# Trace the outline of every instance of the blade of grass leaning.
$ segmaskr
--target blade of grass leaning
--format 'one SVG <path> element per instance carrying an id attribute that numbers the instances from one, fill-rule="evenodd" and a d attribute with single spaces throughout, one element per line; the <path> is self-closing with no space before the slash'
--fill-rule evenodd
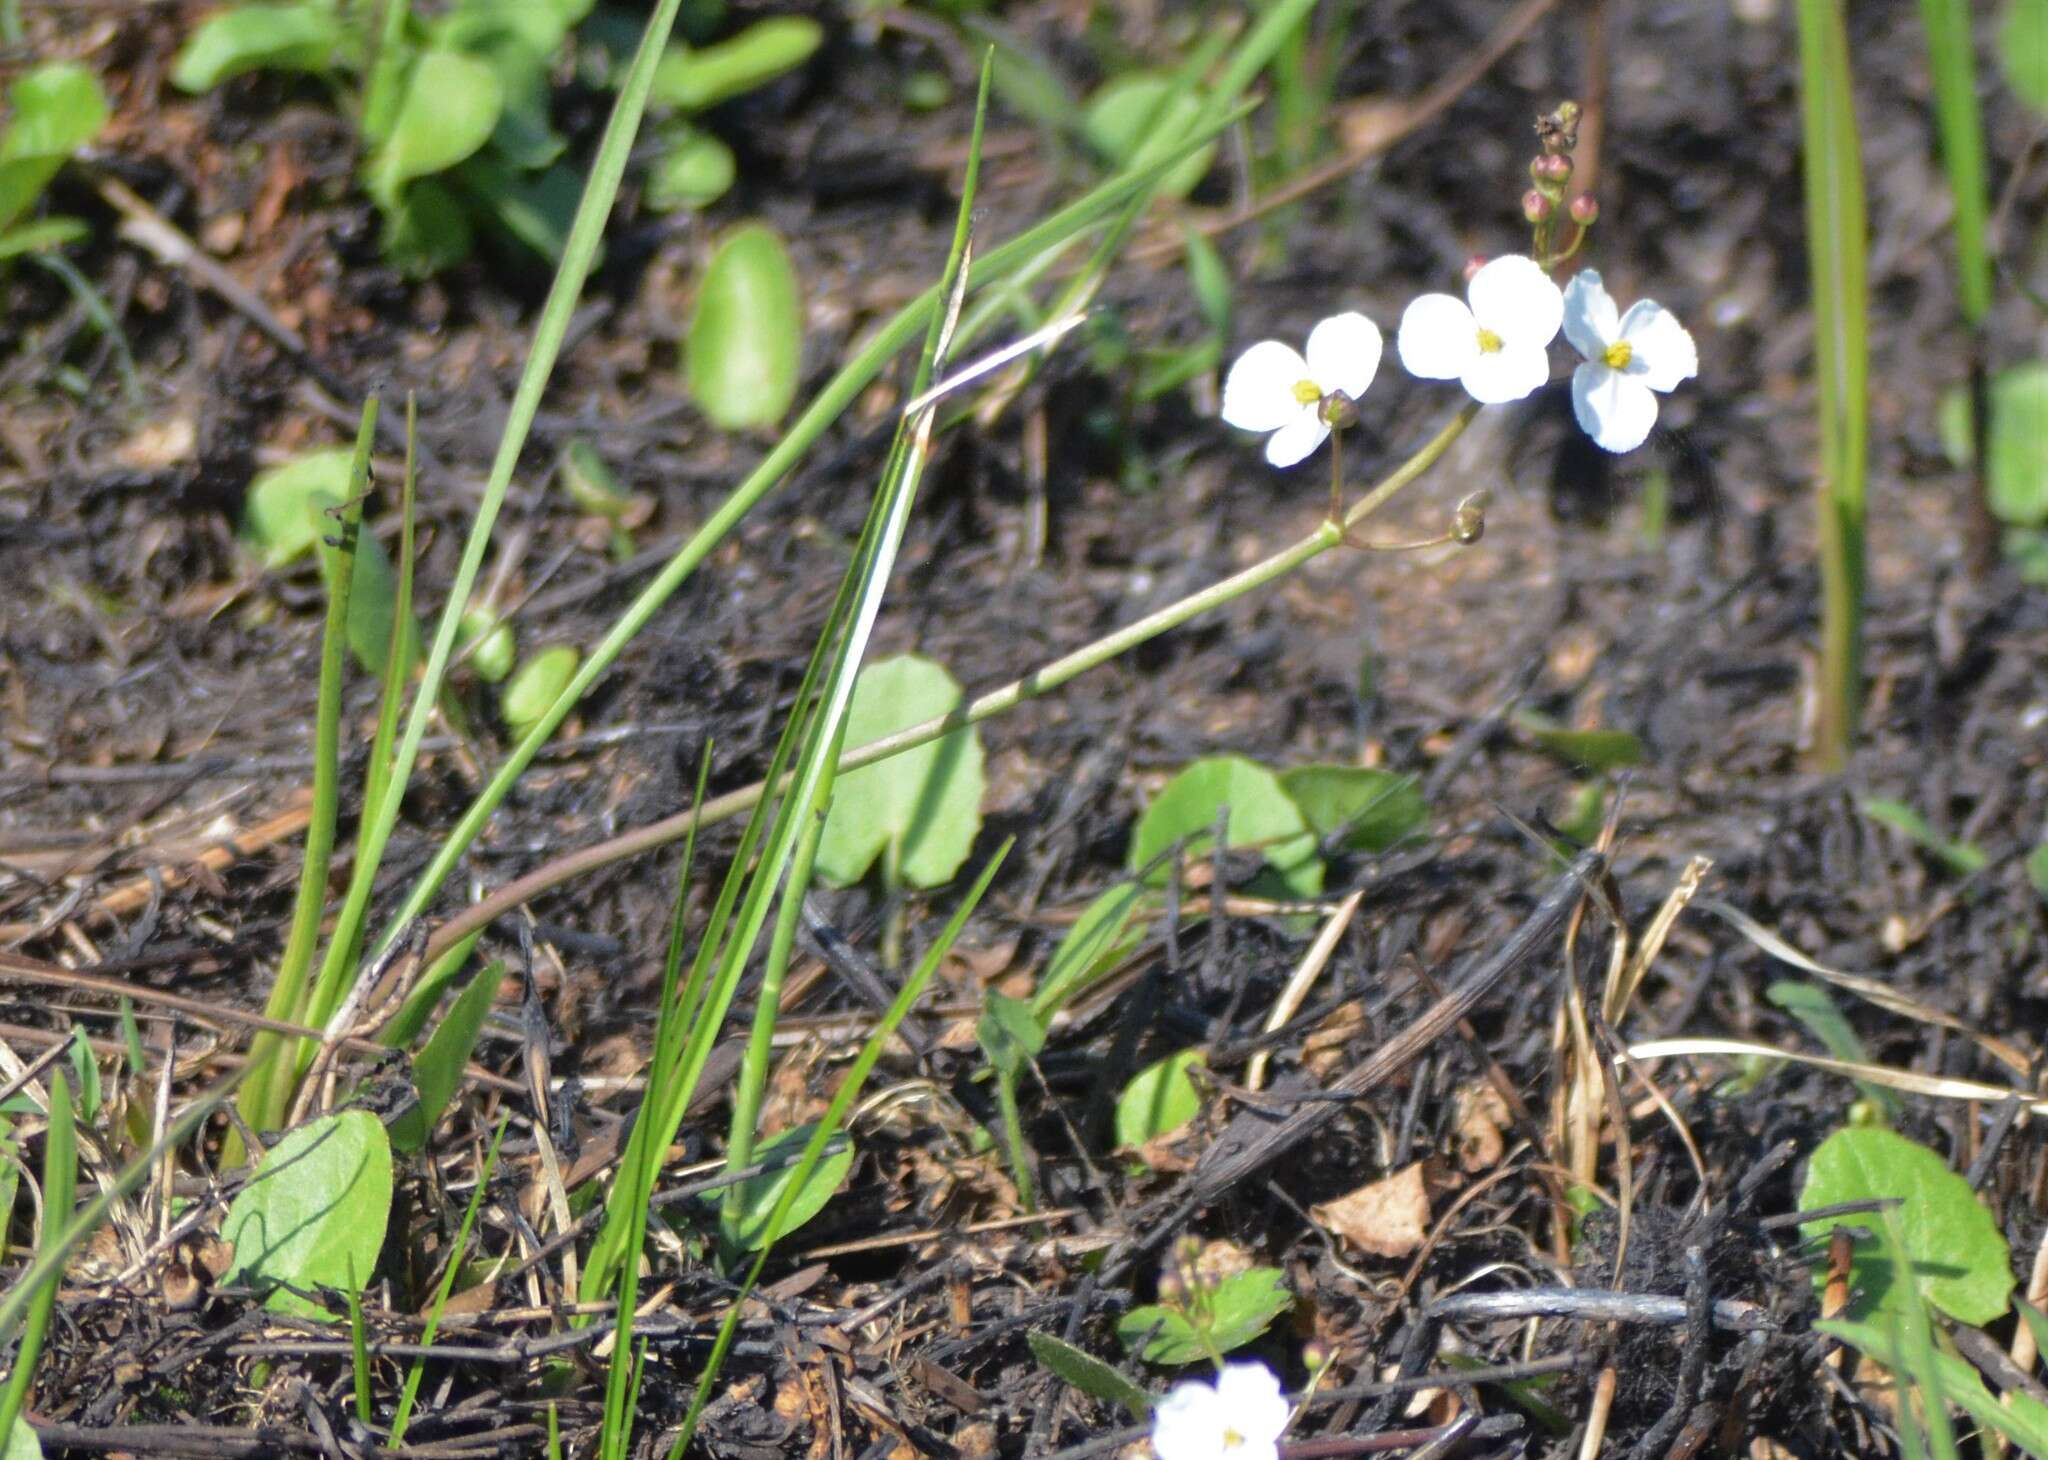
<path id="1" fill-rule="evenodd" d="M 669 1451 L 669 1460 L 679 1460 L 689 1443 L 744 1313 L 746 1299 L 753 1291 L 781 1233 L 783 1223 L 827 1147 L 838 1134 L 887 1043 L 918 1000 L 987 891 L 1015 842 L 1008 837 L 991 857 L 940 934 L 878 1022 L 817 1123 L 767 1222 L 768 1236 L 729 1307 L 706 1363 L 686 1418 Z"/>
<path id="2" fill-rule="evenodd" d="M 574 705 L 740 520 L 788 474 L 807 451 L 872 382 L 886 363 L 929 324 L 935 304 L 948 297 L 935 286 L 910 303 L 822 388 L 769 453 L 683 545 L 584 658 L 575 676 L 508 754 L 415 881 L 377 942 L 380 950 L 388 949 L 432 900 L 504 797 Z M 969 287 L 981 287 L 1038 258 L 1056 242 L 1076 236 L 1112 215 L 1132 195 L 1150 186 L 1247 111 L 1248 107 L 1231 109 L 1211 128 L 1199 129 L 1177 152 L 1147 167 L 1117 175 L 975 262 L 968 273 Z M 532 414 L 518 418 L 522 436 Z"/>
<path id="3" fill-rule="evenodd" d="M 632 1267 L 635 1231 L 644 1231 L 644 1205 L 663 1154 L 673 1140 L 760 930 L 772 897 L 793 855 L 798 834 L 829 787 L 827 776 L 859 660 L 881 598 L 912 497 L 910 474 L 900 468 L 886 472 L 857 550 L 813 653 L 770 767 L 776 785 L 793 758 L 790 787 L 771 823 L 769 802 L 758 803 L 699 945 L 699 954 L 681 1000 L 663 1006 L 643 1106 L 607 1212 L 586 1264 L 583 1292 L 587 1302 L 610 1294 L 616 1276 Z M 955 317 L 968 272 L 966 227 L 978 178 L 978 131 L 944 278 L 953 308 L 928 322 L 925 346 L 910 393 L 922 392 L 935 374 L 945 328 Z M 902 422 L 889 460 L 894 468 L 903 454 L 910 423 Z M 986 63 L 978 116 L 986 114 Z M 757 865 L 750 858 L 755 844 L 763 845 Z M 919 420 L 928 429 L 929 407 Z"/>
<path id="4" fill-rule="evenodd" d="M 483 1161 L 473 1190 L 426 1319 L 421 1340 L 422 1347 L 431 1347 L 462 1263 L 468 1240 L 494 1171 L 501 1141 L 510 1117 L 501 1117 Z M 424 1355 L 416 1358 L 408 1372 L 392 1422 L 386 1448 L 395 1451 L 401 1447 L 424 1372 L 425 1359 Z"/>
<path id="5" fill-rule="evenodd" d="M 323 1027 L 345 996 L 362 943 L 370 896 L 429 720 L 437 703 L 460 624 L 516 466 L 595 257 L 680 0 L 657 0 L 600 142 L 510 407 L 499 445 L 459 561 L 397 751 L 390 762 L 390 788 L 367 819 L 351 881 L 316 980 L 306 1022 Z M 298 1060 L 310 1059 L 311 1049 L 301 1049 Z"/>
<path id="6" fill-rule="evenodd" d="M 408 393 L 406 405 L 406 442 L 400 506 L 401 532 L 392 631 L 387 647 L 378 719 L 365 772 L 362 818 L 358 838 L 358 857 L 363 853 L 363 838 L 390 785 L 391 757 L 410 668 L 406 661 L 411 634 L 415 559 L 417 410 L 415 394 Z"/>
<path id="7" fill-rule="evenodd" d="M 324 917 L 328 877 L 339 803 L 342 700 L 348 653 L 348 622 L 355 561 L 379 404 L 374 396 L 363 406 L 344 505 L 334 514 L 340 531 L 335 545 L 321 544 L 319 550 L 335 558 L 334 570 L 327 574 L 328 599 L 319 667 L 311 808 L 291 925 L 263 1012 L 274 1020 L 297 1021 Z M 244 1120 L 257 1131 L 275 1128 L 282 1120 L 291 1095 L 292 1062 L 279 1057 L 287 1045 L 285 1037 L 265 1030 L 254 1037 L 249 1052 L 251 1075 L 237 1102 Z M 239 1131 L 229 1131 L 222 1156 L 226 1166 L 240 1165 L 244 1154 Z"/>
<path id="8" fill-rule="evenodd" d="M 28 1307 L 23 1333 L 4 1390 L 0 1390 L 0 1437 L 12 1435 L 16 1420 L 25 1406 L 62 1277 L 62 1265 L 37 1276 L 46 1256 L 57 1252 L 67 1227 L 75 1192 L 77 1144 L 73 1109 L 68 1083 L 61 1069 L 51 1074 L 43 1171 L 43 1217 L 36 1261 L 21 1281 Z"/>
<path id="9" fill-rule="evenodd" d="M 1953 199 L 1959 305 L 1966 321 L 1974 326 L 1982 324 L 1991 306 L 1992 270 L 1987 245 L 1987 168 L 1985 142 L 1976 86 L 1976 71 L 1968 0 L 1921 0 L 1920 9 L 1934 91 L 1935 116 L 1941 158 Z"/>
<path id="10" fill-rule="evenodd" d="M 1862 616 L 1865 580 L 1865 486 L 1867 439 L 1867 314 L 1865 206 L 1847 40 L 1840 0 L 1798 0 L 1807 239 L 1815 321 L 1821 455 L 1819 505 L 1823 622 L 1816 755 L 1823 770 L 1840 771 L 1853 747 L 1860 712 Z"/>

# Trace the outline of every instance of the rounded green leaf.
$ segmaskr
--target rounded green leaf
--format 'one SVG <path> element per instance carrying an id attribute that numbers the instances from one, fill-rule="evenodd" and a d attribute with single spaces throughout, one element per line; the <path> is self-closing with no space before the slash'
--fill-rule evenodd
<path id="1" fill-rule="evenodd" d="M 2048 363 L 2033 362 L 2001 372 L 1991 386 L 1988 500 L 1994 514 L 2009 525 L 2033 527 L 2048 524 Z M 2044 32 L 2041 45 L 2048 52 L 2048 32 Z"/>
<path id="2" fill-rule="evenodd" d="M 840 887 L 857 882 L 887 849 L 905 884 L 926 889 L 948 882 L 967 859 L 981 824 L 980 804 L 984 789 L 983 754 L 977 730 L 969 726 L 928 744 L 839 775 L 815 860 L 819 876 Z M 941 665 L 913 654 L 866 665 L 857 679 L 846 719 L 844 744 L 851 748 L 951 711 L 961 701 L 961 689 Z"/>
<path id="3" fill-rule="evenodd" d="M 104 94 L 90 70 L 76 63 L 64 62 L 42 66 L 25 74 L 9 88 L 11 119 L 4 133 L 0 133 L 0 230 L 30 211 L 51 179 L 78 147 L 95 137 L 110 113 Z"/>
<path id="4" fill-rule="evenodd" d="M 347 40 L 341 16 L 331 4 L 241 5 L 214 13 L 196 29 L 173 61 L 170 80 L 181 90 L 195 93 L 212 88 L 235 76 L 259 69 L 322 72 L 335 67 Z"/>
<path id="5" fill-rule="evenodd" d="M 4 1447 L 0 1447 L 0 1460 L 43 1460 L 43 1453 L 36 1431 L 24 1420 L 18 1416 L 12 1422 L 10 1432 L 6 1437 Z"/>
<path id="6" fill-rule="evenodd" d="M 807 1124 L 783 1132 L 754 1147 L 754 1162 L 774 1167 L 740 1183 L 737 1213 L 724 1228 L 729 1245 L 740 1251 L 757 1251 L 769 1241 L 769 1221 L 796 1171 L 796 1165 L 816 1126 Z M 822 1155 L 794 1199 L 776 1237 L 785 1236 L 803 1226 L 820 1213 L 836 1193 L 851 1169 L 854 1153 L 850 1143 L 837 1152 Z M 705 1199 L 723 1202 L 723 1192 L 712 1192 Z"/>
<path id="7" fill-rule="evenodd" d="M 1109 162 L 1121 166 L 1161 158 L 1190 139 L 1204 111 L 1201 97 L 1192 89 L 1182 91 L 1177 100 L 1166 101 L 1176 82 L 1165 72 L 1135 70 L 1126 72 L 1105 84 L 1089 100 L 1083 113 L 1083 133 L 1090 145 Z M 1199 183 L 1212 164 L 1216 150 L 1213 144 L 1203 147 L 1167 174 L 1158 185 L 1162 195 L 1182 198 Z"/>
<path id="8" fill-rule="evenodd" d="M 1114 1367 L 1049 1333 L 1030 1329 L 1026 1334 L 1027 1345 L 1038 1362 L 1068 1384 L 1096 1398 L 1122 1405 L 1135 1419 L 1143 1420 L 1151 1414 L 1151 1398 L 1144 1390 Z"/>
<path id="9" fill-rule="evenodd" d="M 1201 1062 L 1201 1050 L 1191 1048 L 1174 1054 L 1138 1072 L 1120 1094 L 1116 1108 L 1116 1135 L 1120 1146 L 1134 1149 L 1182 1127 L 1200 1112 L 1201 1098 L 1190 1076 L 1190 1069 Z"/>
<path id="10" fill-rule="evenodd" d="M 291 1284 L 301 1288 L 360 1288 L 373 1271 L 383 1242 L 392 1198 L 391 1150 L 385 1128 L 375 1116 L 359 1109 L 321 1118 L 287 1134 L 270 1148 L 230 1208 L 221 1235 L 235 1250 L 224 1281 L 258 1285 Z M 333 1315 L 279 1286 L 266 1302 L 273 1310 L 322 1319 Z"/>
<path id="11" fill-rule="evenodd" d="M 1924 1299 L 1960 1322 L 1981 1326 L 2005 1313 L 2014 1284 L 2010 1251 L 1994 1220 L 1962 1177 L 1952 1172 L 1936 1153 L 1884 1127 L 1838 1129 L 1814 1152 L 1799 1203 L 1802 1210 L 1892 1197 L 1898 1204 L 1892 1213 L 1907 1261 Z M 1854 1296 L 1848 1316 L 1856 1320 L 1896 1309 L 1906 1298 L 1894 1290 L 1895 1270 L 1881 1240 L 1857 1243 L 1852 1280 Z M 1881 1214 L 1804 1223 L 1802 1232 L 1817 1244 L 1837 1225 L 1870 1227 L 1885 1220 Z"/>
<path id="12" fill-rule="evenodd" d="M 2008 83 L 2016 95 L 2037 109 L 2048 112 L 2048 0 L 2009 0 L 1999 32 L 1999 61 Z"/>
<path id="13" fill-rule="evenodd" d="M 647 206 L 657 211 L 701 208 L 716 200 L 732 187 L 737 175 L 737 162 L 730 148 L 719 137 L 694 129 L 685 129 L 672 140 L 650 166 L 643 198 Z"/>
<path id="14" fill-rule="evenodd" d="M 468 651 L 467 662 L 477 675 L 487 683 L 500 683 L 511 672 L 516 658 L 515 638 L 510 625 L 499 621 L 496 615 L 487 610 L 472 607 L 459 620 L 456 644 L 458 652 Z"/>
<path id="15" fill-rule="evenodd" d="M 503 86 L 496 72 L 487 62 L 454 51 L 430 50 L 421 55 L 409 77 L 387 140 L 369 164 L 367 185 L 373 197 L 386 206 L 394 205 L 405 183 L 448 169 L 476 152 L 493 135 L 503 104 Z"/>
<path id="16" fill-rule="evenodd" d="M 1207 1298 L 1212 1327 L 1209 1336 L 1217 1352 L 1227 1353 L 1255 1340 L 1294 1300 L 1279 1269 L 1253 1268 L 1222 1281 Z M 1117 1334 L 1128 1351 L 1135 1351 L 1148 1362 L 1177 1366 L 1203 1362 L 1212 1352 L 1181 1311 L 1156 1304 L 1131 1308 L 1117 1323 Z"/>
<path id="17" fill-rule="evenodd" d="M 353 454 L 350 448 L 330 448 L 307 453 L 283 465 L 260 472 L 253 481 L 246 498 L 240 534 L 242 541 L 260 556 L 266 568 L 278 568 L 304 554 L 323 533 L 323 512 L 347 498 Z"/>
<path id="18" fill-rule="evenodd" d="M 1429 812 L 1413 776 L 1372 768 L 1318 765 L 1294 768 L 1281 774 L 1281 784 L 1320 839 L 1339 835 L 1342 846 L 1355 851 L 1382 853 L 1423 829 Z"/>
<path id="19" fill-rule="evenodd" d="M 574 646 L 556 645 L 531 656 L 502 687 L 500 698 L 501 712 L 507 726 L 515 735 L 521 735 L 540 719 L 573 679 L 580 663 L 580 653 Z"/>
<path id="20" fill-rule="evenodd" d="M 388 260 L 409 278 L 423 279 L 459 263 L 469 256 L 474 242 L 474 230 L 467 211 L 453 193 L 437 180 L 427 179 L 415 183 L 385 209 L 380 248 Z"/>
<path id="21" fill-rule="evenodd" d="M 1151 868 L 1150 881 L 1162 883 L 1168 874 L 1164 862 L 1177 844 L 1184 844 L 1184 858 L 1195 862 L 1209 853 L 1219 812 L 1228 807 L 1226 834 L 1231 849 L 1257 849 L 1291 894 L 1310 898 L 1321 892 L 1324 867 L 1316 851 L 1316 839 L 1304 816 L 1273 773 L 1243 757 L 1223 756 L 1194 761 L 1170 780 L 1141 816 L 1133 832 L 1128 864 L 1135 872 Z"/>
<path id="22" fill-rule="evenodd" d="M 724 430 L 738 430 L 774 426 L 794 401 L 799 380 L 803 319 L 800 284 L 782 240 L 766 225 L 751 222 L 730 232 L 716 251 L 702 281 L 685 342 L 685 368 L 690 389 L 707 418 Z"/>
<path id="23" fill-rule="evenodd" d="M 695 49 L 679 44 L 671 46 L 657 66 L 651 98 L 653 104 L 695 113 L 756 88 L 804 63 L 817 49 L 823 38 L 823 28 L 814 20 L 799 15 L 764 19 L 722 42 Z"/>

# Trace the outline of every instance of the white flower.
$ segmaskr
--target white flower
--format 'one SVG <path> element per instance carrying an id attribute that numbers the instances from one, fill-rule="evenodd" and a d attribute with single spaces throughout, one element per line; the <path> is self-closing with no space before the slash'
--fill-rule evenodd
<path id="1" fill-rule="evenodd" d="M 1611 452 L 1628 452 L 1644 442 L 1659 412 L 1654 392 L 1668 392 L 1698 372 L 1698 352 L 1693 338 L 1670 313 L 1651 300 L 1638 301 L 1622 316 L 1596 270 L 1581 270 L 1564 292 L 1564 332 L 1586 361 L 1575 369 L 1572 381 L 1573 406 L 1579 424 L 1598 445 Z"/>
<path id="2" fill-rule="evenodd" d="M 1356 402 L 1374 379 L 1384 347 L 1378 327 L 1360 313 L 1342 313 L 1320 321 L 1308 337 L 1305 357 L 1280 341 L 1268 340 L 1252 345 L 1233 364 L 1224 385 L 1221 415 L 1224 421 L 1243 430 L 1271 433 L 1264 453 L 1275 467 L 1289 467 L 1309 457 L 1331 433 L 1321 405 L 1326 396 L 1341 395 Z"/>
<path id="3" fill-rule="evenodd" d="M 1290 1415 L 1277 1378 L 1263 1363 L 1225 1364 L 1213 1385 L 1195 1379 L 1176 1384 L 1153 1410 L 1152 1445 L 1158 1460 L 1276 1460 L 1278 1442 Z"/>
<path id="4" fill-rule="evenodd" d="M 1469 305 L 1449 294 L 1435 293 L 1418 297 L 1407 306 L 1398 332 L 1397 349 L 1404 366 L 1416 377 L 1459 380 L 1475 399 L 1487 405 L 1521 400 L 1549 381 L 1547 347 L 1557 334 L 1563 315 L 1562 294 L 1540 266 L 1528 257 L 1510 254 L 1490 261 L 1475 273 L 1468 286 Z"/>

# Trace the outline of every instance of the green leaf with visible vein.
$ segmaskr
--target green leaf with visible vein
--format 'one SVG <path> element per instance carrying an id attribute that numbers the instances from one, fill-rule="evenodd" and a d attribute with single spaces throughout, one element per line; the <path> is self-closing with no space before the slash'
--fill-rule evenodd
<path id="1" fill-rule="evenodd" d="M 366 1278 L 375 1266 L 384 1238 L 392 1197 L 391 1148 L 384 1125 L 368 1111 L 350 1110 L 315 1120 L 286 1135 L 266 1152 L 249 1185 L 233 1200 L 221 1236 L 235 1248 L 232 1263 L 223 1280 L 273 1287 L 266 1306 L 303 1317 L 333 1318 L 325 1309 L 279 1285 L 341 1288 Z"/>

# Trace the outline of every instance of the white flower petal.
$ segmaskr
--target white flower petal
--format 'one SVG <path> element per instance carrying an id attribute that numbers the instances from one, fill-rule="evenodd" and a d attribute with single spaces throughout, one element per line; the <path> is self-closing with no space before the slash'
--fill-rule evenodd
<path id="1" fill-rule="evenodd" d="M 1221 1410 L 1228 1418 L 1230 1427 L 1246 1442 L 1236 1453 L 1246 1458 L 1256 1451 L 1270 1456 L 1291 1415 L 1277 1376 L 1261 1362 L 1227 1363 L 1218 1377 L 1216 1389 Z"/>
<path id="2" fill-rule="evenodd" d="M 1588 360 L 1600 360 L 1607 346 L 1620 338 L 1619 311 L 1596 269 L 1583 269 L 1571 280 L 1563 294 L 1564 317 L 1563 330 L 1571 344 Z"/>
<path id="3" fill-rule="evenodd" d="M 1404 367 L 1415 376 L 1432 379 L 1459 379 L 1478 350 L 1477 324 L 1467 304 L 1448 294 L 1434 293 L 1421 296 L 1407 304 L 1397 334 L 1397 351 Z"/>
<path id="4" fill-rule="evenodd" d="M 1217 1391 L 1205 1382 L 1191 1380 L 1178 1383 L 1153 1407 L 1152 1443 L 1157 1460 L 1222 1460 L 1226 1419 Z"/>
<path id="5" fill-rule="evenodd" d="M 1357 401 L 1373 381 L 1383 353 L 1382 335 L 1376 324 L 1362 314 L 1346 312 L 1319 321 L 1308 337 L 1305 353 L 1310 376 L 1326 392 L 1340 392 Z"/>
<path id="6" fill-rule="evenodd" d="M 1295 386 L 1309 376 L 1307 363 L 1292 347 L 1273 339 L 1251 345 L 1232 366 L 1225 381 L 1220 415 L 1225 422 L 1241 429 L 1262 432 L 1274 431 L 1290 423 L 1301 411 L 1302 403 L 1295 394 Z"/>
<path id="7" fill-rule="evenodd" d="M 1309 457 L 1330 434 L 1330 428 L 1321 418 L 1319 410 L 1315 406 L 1297 407 L 1297 417 L 1269 436 L 1265 450 L 1266 458 L 1271 465 L 1282 468 L 1290 467 Z"/>
<path id="8" fill-rule="evenodd" d="M 1485 404 L 1499 404 L 1523 399 L 1542 387 L 1550 378 L 1549 358 L 1544 347 L 1525 343 L 1508 342 L 1500 350 L 1476 354 L 1461 376 L 1465 388 L 1477 400 Z"/>
<path id="9" fill-rule="evenodd" d="M 1547 347 L 1557 334 L 1563 318 L 1562 294 L 1541 267 L 1525 256 L 1507 255 L 1490 261 L 1475 274 L 1467 290 L 1472 312 L 1479 324 L 1509 343 Z"/>
<path id="10" fill-rule="evenodd" d="M 1576 368 L 1572 381 L 1573 408 L 1579 423 L 1596 444 L 1614 453 L 1628 452 L 1643 444 L 1659 412 L 1655 394 L 1644 382 L 1600 363 L 1589 362 Z"/>
<path id="11" fill-rule="evenodd" d="M 1619 338 L 1632 345 L 1632 357 L 1626 373 L 1654 390 L 1667 392 L 1698 373 L 1698 352 L 1693 338 L 1669 311 L 1649 299 L 1633 304 L 1619 323 Z"/>

